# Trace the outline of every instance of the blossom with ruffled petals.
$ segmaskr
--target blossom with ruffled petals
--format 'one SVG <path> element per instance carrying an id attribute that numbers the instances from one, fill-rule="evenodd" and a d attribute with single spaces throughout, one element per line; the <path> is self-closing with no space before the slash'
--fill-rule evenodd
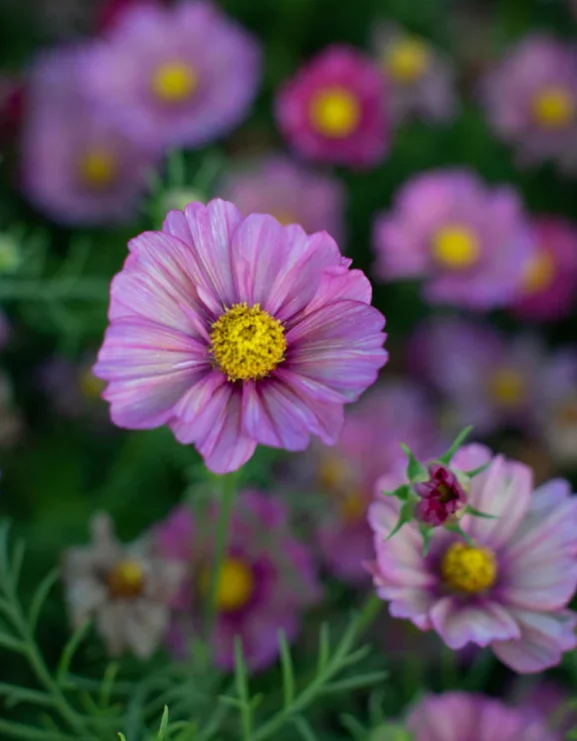
<path id="1" fill-rule="evenodd" d="M 391 497 L 381 497 L 370 507 L 369 520 L 374 531 L 375 561 L 370 565 L 378 595 L 389 602 L 391 615 L 409 619 L 422 630 L 435 630 L 451 649 L 458 650 L 468 645 L 489 646 L 501 661 L 519 673 L 534 673 L 559 664 L 563 653 L 577 647 L 575 632 L 577 614 L 567 609 L 577 586 L 577 499 L 572 496 L 569 483 L 561 479 L 551 480 L 534 491 L 532 472 L 527 466 L 498 457 L 492 458 L 489 450 L 478 444 L 461 448 L 453 458 L 452 467 L 461 470 L 472 470 L 489 461 L 489 467 L 470 481 L 468 495 L 470 507 L 493 516 L 488 519 L 465 513 L 459 524 L 472 543 L 455 533 L 439 528 L 432 532 L 427 555 L 423 555 L 422 539 L 416 523 L 407 523 L 395 537 L 386 540 L 398 519 L 399 501 Z"/>
<path id="2" fill-rule="evenodd" d="M 327 48 L 302 68 L 280 89 L 276 106 L 277 121 L 282 132 L 297 153 L 313 160 L 362 168 L 374 166 L 386 155 L 389 132 L 385 83 L 376 65 L 352 47 L 335 45 Z"/>
<path id="3" fill-rule="evenodd" d="M 302 612 L 321 597 L 311 553 L 290 531 L 287 510 L 280 500 L 256 491 L 246 490 L 241 492 L 231 525 L 231 534 L 216 591 L 217 617 L 213 643 L 216 662 L 223 668 L 229 670 L 235 666 L 234 637 L 240 635 L 247 664 L 253 670 L 262 669 L 274 661 L 278 654 L 278 633 L 283 630 L 288 641 L 293 641 L 299 633 Z M 219 508 L 214 505 L 209 513 L 208 522 L 197 523 L 192 512 L 184 507 L 176 508 L 156 530 L 157 550 L 165 557 L 186 565 L 189 577 L 173 603 L 176 612 L 169 634 L 169 642 L 176 654 L 181 655 L 186 652 L 186 641 L 199 625 L 201 614 L 199 606 L 206 597 L 209 583 L 209 570 L 214 562 L 214 538 L 206 535 L 214 530 Z"/>
<path id="4" fill-rule="evenodd" d="M 103 395 L 110 403 L 112 420 L 120 427 L 144 430 L 168 424 L 180 443 L 194 443 L 209 469 L 220 474 L 240 468 L 253 454 L 257 443 L 293 451 L 304 450 L 314 434 L 326 444 L 335 444 L 342 426 L 344 404 L 355 401 L 375 380 L 388 355 L 382 346 L 384 318 L 371 304 L 371 285 L 361 271 L 349 269 L 351 261 L 343 257 L 333 239 L 325 231 L 309 236 L 297 225 L 282 226 L 271 216 L 255 214 L 243 219 L 234 205 L 217 199 L 206 205 L 194 202 L 181 211 L 170 211 L 161 232 L 147 232 L 129 242 L 130 253 L 121 272 L 111 282 L 110 323 L 93 373 L 109 383 Z"/>

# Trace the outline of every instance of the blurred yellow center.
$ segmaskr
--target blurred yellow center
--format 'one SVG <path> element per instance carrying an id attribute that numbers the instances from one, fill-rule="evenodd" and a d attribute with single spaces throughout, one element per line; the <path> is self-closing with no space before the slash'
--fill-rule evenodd
<path id="1" fill-rule="evenodd" d="M 138 597 L 142 592 L 144 585 L 144 574 L 141 564 L 134 560 L 127 559 L 118 562 L 108 574 L 106 578 L 109 594 L 113 598 L 120 599 L 118 598 L 130 599 Z"/>
<path id="2" fill-rule="evenodd" d="M 243 608 L 251 598 L 255 585 L 253 573 L 249 566 L 242 559 L 228 558 L 223 561 L 216 591 L 216 602 L 218 610 L 222 612 L 232 612 Z M 200 588 L 203 593 L 208 592 L 210 576 L 208 570 L 201 573 Z"/>
<path id="3" fill-rule="evenodd" d="M 297 220 L 294 215 L 287 211 L 280 211 L 273 213 L 274 218 L 282 225 L 285 226 L 292 224 L 300 223 Z"/>
<path id="4" fill-rule="evenodd" d="M 349 469 L 345 462 L 340 458 L 331 456 L 326 456 L 321 459 L 318 467 L 317 474 L 318 480 L 320 484 L 324 489 L 337 490 L 347 481 L 349 474 Z"/>
<path id="5" fill-rule="evenodd" d="M 92 399 L 99 398 L 106 386 L 106 382 L 96 377 L 93 373 L 91 367 L 82 371 L 79 379 L 79 383 L 82 394 L 88 399 Z"/>
<path id="6" fill-rule="evenodd" d="M 113 183 L 117 175 L 117 162 L 116 157 L 110 150 L 103 148 L 96 148 L 86 152 L 79 162 L 79 173 L 81 181 L 86 185 L 95 189 L 105 189 Z"/>
<path id="7" fill-rule="evenodd" d="M 422 40 L 412 37 L 405 37 L 395 42 L 386 50 L 384 61 L 385 69 L 390 75 L 395 80 L 402 83 L 409 83 L 413 82 L 422 76 L 428 69 L 430 62 L 430 54 L 428 46 Z"/>
<path id="8" fill-rule="evenodd" d="M 521 373 L 511 368 L 500 368 L 493 372 L 489 380 L 489 390 L 491 395 L 496 402 L 502 406 L 513 407 L 517 406 L 522 403 L 526 395 L 525 380 Z"/>
<path id="9" fill-rule="evenodd" d="M 555 264 L 551 255 L 548 251 L 542 250 L 535 255 L 532 259 L 528 261 L 523 272 L 522 285 L 523 292 L 527 294 L 532 294 L 541 292 L 548 288 L 552 283 L 555 276 Z"/>
<path id="10" fill-rule="evenodd" d="M 196 72 L 191 66 L 181 63 L 168 63 L 158 67 L 155 71 L 152 80 L 152 90 L 155 96 L 164 102 L 171 103 L 180 103 L 189 99 L 197 89 L 199 80 Z"/>
<path id="11" fill-rule="evenodd" d="M 249 307 L 245 302 L 231 306 L 213 325 L 210 336 L 213 355 L 217 365 L 230 381 L 262 379 L 272 372 L 284 358 L 287 345 L 282 324 L 260 308 L 259 304 Z"/>
<path id="12" fill-rule="evenodd" d="M 477 236 L 469 228 L 458 226 L 449 226 L 441 228 L 434 236 L 432 246 L 433 255 L 437 262 L 445 267 L 457 270 L 469 267 L 478 261 L 480 253 L 480 245 Z"/>
<path id="13" fill-rule="evenodd" d="M 441 564 L 441 572 L 444 582 L 453 589 L 473 594 L 484 591 L 494 584 L 497 576 L 497 564 L 493 552 L 488 549 L 472 547 L 460 542 L 456 542 L 449 547 L 443 557 Z"/>
<path id="14" fill-rule="evenodd" d="M 312 99 L 310 107 L 310 117 L 313 127 L 322 135 L 332 138 L 343 138 L 349 136 L 358 126 L 361 113 L 359 102 L 356 96 L 344 88 L 336 87 L 319 91 Z"/>
<path id="15" fill-rule="evenodd" d="M 355 523 L 362 519 L 366 512 L 367 507 L 364 498 L 360 492 L 351 492 L 346 495 L 340 503 L 339 508 L 339 514 L 342 521 L 349 524 Z"/>
<path id="16" fill-rule="evenodd" d="M 542 90 L 533 98 L 532 105 L 532 111 L 535 121 L 544 128 L 555 129 L 564 128 L 573 121 L 575 113 L 575 102 L 570 92 L 564 88 L 558 87 L 549 87 Z"/>

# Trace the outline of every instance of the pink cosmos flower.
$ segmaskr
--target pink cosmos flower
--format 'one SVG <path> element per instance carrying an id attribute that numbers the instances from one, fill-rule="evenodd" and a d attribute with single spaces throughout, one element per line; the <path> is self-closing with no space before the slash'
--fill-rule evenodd
<path id="1" fill-rule="evenodd" d="M 338 179 L 327 174 L 318 173 L 281 155 L 276 155 L 260 160 L 255 167 L 229 175 L 222 188 L 223 196 L 238 207 L 244 217 L 252 213 L 270 213 L 282 224 L 298 223 L 309 233 L 326 230 L 338 241 L 343 238 L 346 189 Z"/>
<path id="2" fill-rule="evenodd" d="M 299 634 L 301 613 L 320 598 L 320 589 L 309 550 L 289 531 L 288 513 L 282 502 L 257 491 L 245 490 L 241 495 L 232 523 L 231 536 L 217 589 L 217 627 L 213 644 L 217 663 L 227 671 L 234 667 L 234 636 L 239 635 L 242 639 L 244 655 L 250 668 L 256 670 L 264 668 L 274 661 L 278 654 L 278 633 L 282 630 L 290 642 Z M 213 529 L 204 522 L 199 528 L 190 510 L 180 506 L 156 529 L 157 547 L 163 557 L 187 563 L 190 577 L 173 604 L 176 613 L 168 639 L 177 656 L 186 652 L 186 641 L 198 626 L 201 617 L 199 606 L 207 591 L 214 550 Z M 215 506 L 209 514 L 209 522 L 216 521 L 217 511 Z"/>
<path id="3" fill-rule="evenodd" d="M 271 216 L 253 214 L 244 220 L 234 205 L 217 199 L 206 205 L 194 202 L 181 211 L 170 211 L 161 232 L 147 232 L 129 242 L 130 255 L 111 285 L 110 323 L 93 373 L 109 383 L 103 397 L 110 402 L 112 419 L 120 428 L 149 429 L 168 423 L 180 443 L 194 443 L 209 469 L 220 474 L 240 468 L 252 455 L 257 443 L 294 451 L 306 449 L 312 433 L 326 444 L 335 444 L 342 426 L 344 404 L 355 401 L 375 380 L 388 355 L 382 346 L 384 318 L 371 304 L 371 285 L 361 271 L 349 270 L 351 261 L 342 257 L 334 240 L 325 232 L 308 236 L 299 225 L 282 226 Z"/>
<path id="4" fill-rule="evenodd" d="M 309 159 L 361 168 L 374 167 L 385 156 L 388 143 L 388 123 L 385 110 L 385 85 L 377 66 L 352 47 L 333 45 L 323 51 L 305 66 L 280 89 L 276 105 L 276 115 L 280 129 L 297 153 Z"/>
<path id="5" fill-rule="evenodd" d="M 406 278 L 425 279 L 424 296 L 430 303 L 447 303 L 478 310 L 484 310 L 509 303 L 515 294 L 521 277 L 522 266 L 534 253 L 534 239 L 517 194 L 509 188 L 488 188 L 471 172 L 464 170 L 440 170 L 418 175 L 404 185 L 397 196 L 393 211 L 378 216 L 374 231 L 374 248 L 377 259 L 375 270 L 377 276 L 384 281 Z"/>
<path id="6" fill-rule="evenodd" d="M 387 82 L 387 104 L 395 121 L 401 123 L 413 117 L 434 121 L 444 121 L 454 117 L 457 107 L 454 89 L 453 71 L 450 61 L 444 58 L 442 54 L 424 39 L 409 33 L 395 23 L 378 24 L 374 34 L 374 45 L 378 61 Z"/>
<path id="7" fill-rule="evenodd" d="M 433 532 L 428 555 L 422 556 L 422 539 L 415 523 L 407 523 L 395 537 L 385 541 L 398 519 L 399 501 L 391 497 L 378 498 L 369 510 L 369 520 L 375 535 L 376 560 L 370 566 L 378 595 L 389 602 L 391 615 L 409 619 L 422 630 L 435 630 L 451 649 L 458 650 L 471 643 L 480 646 L 489 646 L 501 661 L 519 673 L 539 672 L 560 662 L 563 653 L 577 646 L 574 630 L 577 623 L 577 614 L 566 608 L 577 587 L 577 499 L 572 497 L 569 483 L 560 479 L 552 480 L 533 491 L 532 472 L 527 466 L 496 456 L 486 470 L 471 480 L 468 493 L 470 506 L 496 517 L 489 519 L 465 514 L 459 524 L 475 545 L 469 545 L 457 534 L 439 528 Z M 480 445 L 462 447 L 451 464 L 461 470 L 471 470 L 491 459 L 490 451 Z"/>
<path id="8" fill-rule="evenodd" d="M 406 722 L 407 729 L 413 734 L 414 741 L 468 741 L 472 739 L 478 741 L 559 741 L 559 737 L 537 719 L 526 715 L 521 709 L 508 707 L 500 701 L 489 697 L 461 692 L 448 692 L 438 695 L 426 695 L 419 700 L 410 713 Z"/>
<path id="9" fill-rule="evenodd" d="M 383 474 L 404 473 L 406 469 L 406 458 L 399 443 L 404 442 L 419 456 L 428 457 L 441 452 L 444 444 L 434 419 L 432 408 L 422 389 L 406 381 L 393 381 L 374 389 L 347 413 L 343 430 L 336 447 L 330 449 L 318 444 L 312 452 L 318 485 L 329 498 L 328 507 L 324 507 L 317 531 L 318 541 L 322 556 L 330 571 L 340 578 L 353 584 L 366 581 L 367 574 L 363 564 L 372 554 L 372 541 L 371 532 L 366 520 L 366 512 L 373 499 L 376 481 Z"/>
<path id="10" fill-rule="evenodd" d="M 555 160 L 561 169 L 574 171 L 577 164 L 577 45 L 565 42 L 543 34 L 533 34 L 526 37 L 513 47 L 497 67 L 487 76 L 482 87 L 482 92 L 489 120 L 496 133 L 503 139 L 517 148 L 521 162 L 531 164 L 544 160 Z"/>
<path id="11" fill-rule="evenodd" d="M 247 112 L 257 91 L 260 75 L 260 51 L 254 38 L 220 11 L 215 4 L 201 0 L 185 0 L 172 8 L 145 1 L 128 5 L 109 30 L 105 39 L 95 43 L 79 72 L 87 91 L 114 115 L 125 131 L 138 140 L 160 148 L 184 146 L 196 148 L 223 135 L 240 123 Z"/>
<path id="12" fill-rule="evenodd" d="M 512 306 L 513 312 L 520 318 L 536 321 L 549 321 L 561 319 L 569 314 L 574 304 L 574 297 L 577 286 L 577 227 L 558 217 L 543 217 L 536 218 L 533 224 L 536 235 L 538 249 L 534 256 L 528 260 L 524 267 L 522 282 L 517 297 Z"/>
<path id="13" fill-rule="evenodd" d="M 38 60 L 31 76 L 27 97 L 27 114 L 24 125 L 22 145 L 22 189 L 34 205 L 54 219 L 67 224 L 95 224 L 127 220 L 134 213 L 147 184 L 147 177 L 159 163 L 157 154 L 135 143 L 132 137 L 121 132 L 105 110 L 87 101 L 76 74 L 78 67 L 86 52 L 86 47 L 74 47 L 52 52 Z"/>

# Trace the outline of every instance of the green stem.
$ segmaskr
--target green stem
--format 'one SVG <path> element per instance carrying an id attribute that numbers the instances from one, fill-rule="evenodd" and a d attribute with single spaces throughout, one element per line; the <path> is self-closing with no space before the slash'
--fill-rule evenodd
<path id="1" fill-rule="evenodd" d="M 205 606 L 204 621 L 204 629 L 210 652 L 210 640 L 213 632 L 217 614 L 217 594 L 223 563 L 225 558 L 236 492 L 236 476 L 232 473 L 221 477 L 221 499 L 216 532 L 216 543 L 213 567 Z"/>

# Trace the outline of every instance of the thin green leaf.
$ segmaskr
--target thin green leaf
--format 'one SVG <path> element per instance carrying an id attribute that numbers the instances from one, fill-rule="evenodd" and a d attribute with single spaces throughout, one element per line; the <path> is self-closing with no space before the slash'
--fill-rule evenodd
<path id="1" fill-rule="evenodd" d="M 119 670 L 119 664 L 116 662 L 111 662 L 106 668 L 99 690 L 99 706 L 104 709 L 109 706 L 114 687 L 114 683 Z"/>
<path id="2" fill-rule="evenodd" d="M 21 703 L 26 703 L 46 707 L 53 706 L 54 698 L 44 692 L 30 689 L 7 683 L 0 683 L 0 695 L 5 696 L 7 707 L 13 707 Z"/>
<path id="3" fill-rule="evenodd" d="M 7 633 L 0 632 L 0 647 L 2 647 L 17 653 L 25 653 L 27 648 L 26 643 L 20 639 L 13 636 Z"/>
<path id="4" fill-rule="evenodd" d="M 317 667 L 317 674 L 323 673 L 328 663 L 330 656 L 330 636 L 328 623 L 324 622 L 320 627 L 319 636 L 319 647 Z"/>
<path id="5" fill-rule="evenodd" d="M 409 501 L 402 504 L 398 519 L 396 524 L 393 529 L 385 539 L 386 542 L 393 537 L 402 527 L 405 524 L 413 519 L 414 503 Z"/>
<path id="6" fill-rule="evenodd" d="M 465 475 L 469 478 L 473 478 L 484 472 L 486 470 L 491 466 L 492 461 L 491 460 L 486 463 L 472 470 L 465 472 Z"/>
<path id="7" fill-rule="evenodd" d="M 123 733 L 119 732 L 117 734 L 120 740 L 121 741 L 126 741 L 126 739 Z"/>
<path id="8" fill-rule="evenodd" d="M 63 650 L 57 667 L 56 676 L 56 680 L 59 686 L 63 686 L 66 680 L 72 660 L 75 654 L 86 635 L 91 624 L 90 620 L 86 620 L 82 625 L 77 628 L 67 642 Z"/>
<path id="9" fill-rule="evenodd" d="M 407 477 L 410 482 L 421 481 L 428 479 L 428 471 L 415 457 L 409 447 L 405 443 L 400 443 L 401 447 L 407 456 L 408 460 L 407 471 Z"/>
<path id="10" fill-rule="evenodd" d="M 469 505 L 467 505 L 465 509 L 465 513 L 473 515 L 478 517 L 490 519 L 497 519 L 498 516 L 483 512 L 476 509 Z"/>
<path id="11" fill-rule="evenodd" d="M 164 708 L 160 726 L 157 737 L 157 741 L 162 741 L 165 737 L 167 727 L 169 718 L 169 711 L 167 706 L 165 704 Z"/>
<path id="12" fill-rule="evenodd" d="M 421 523 L 420 530 L 423 541 L 423 549 L 422 551 L 423 557 L 426 557 L 428 554 L 433 533 L 433 528 L 425 525 Z"/>
<path id="13" fill-rule="evenodd" d="M 326 685 L 323 689 L 323 694 L 331 694 L 353 690 L 373 685 L 382 681 L 388 676 L 388 672 L 384 671 L 376 671 L 333 682 Z"/>
<path id="14" fill-rule="evenodd" d="M 411 488 L 409 484 L 404 484 L 391 491 L 386 491 L 380 492 L 385 496 L 394 497 L 402 501 L 406 501 L 410 496 L 411 492 Z"/>
<path id="15" fill-rule="evenodd" d="M 361 741 L 367 737 L 368 731 L 356 717 L 350 714 L 342 714 L 338 717 L 341 723 L 349 732 L 356 741 Z"/>
<path id="16" fill-rule="evenodd" d="M 297 731 L 300 735 L 303 741 L 317 741 L 317 737 L 309 723 L 301 716 L 294 716 L 291 721 Z"/>
<path id="17" fill-rule="evenodd" d="M 31 603 L 28 618 L 29 628 L 32 635 L 35 633 L 37 622 L 45 602 L 50 592 L 54 586 L 59 576 L 59 569 L 54 569 L 46 575 L 37 588 Z"/>
<path id="18" fill-rule="evenodd" d="M 466 533 L 462 529 L 459 523 L 444 525 L 445 529 L 449 531 L 457 534 L 461 536 L 470 547 L 475 547 L 475 543 L 473 539 Z"/>
<path id="19" fill-rule="evenodd" d="M 284 707 L 288 709 L 294 700 L 295 690 L 294 673 L 290 649 L 284 631 L 279 631 L 278 636 L 283 684 Z"/>
<path id="20" fill-rule="evenodd" d="M 439 462 L 445 465 L 449 465 L 454 455 L 461 446 L 465 440 L 469 435 L 473 429 L 473 426 L 468 426 L 461 431 L 451 446 L 445 454 L 438 458 Z"/>
<path id="21" fill-rule="evenodd" d="M 219 695 L 218 698 L 223 704 L 227 705 L 236 709 L 240 709 L 245 705 L 242 701 L 237 698 L 226 695 Z"/>

